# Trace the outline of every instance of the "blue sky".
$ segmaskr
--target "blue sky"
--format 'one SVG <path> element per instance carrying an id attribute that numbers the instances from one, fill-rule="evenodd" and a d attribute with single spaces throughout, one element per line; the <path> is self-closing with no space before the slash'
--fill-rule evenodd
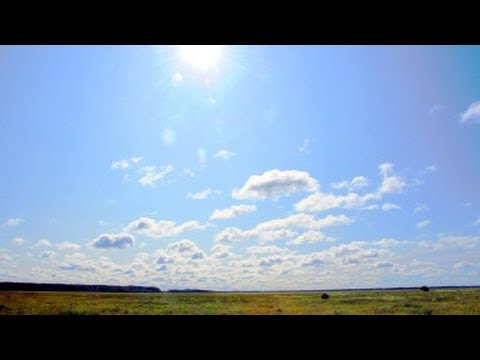
<path id="1" fill-rule="evenodd" d="M 0 51 L 0 154 L 2 166 L 0 181 L 0 281 L 37 281 L 155 285 L 163 289 L 190 287 L 220 290 L 257 290 L 430 285 L 478 285 L 480 281 L 480 138 L 480 46 L 467 46 L 1 46 Z"/>

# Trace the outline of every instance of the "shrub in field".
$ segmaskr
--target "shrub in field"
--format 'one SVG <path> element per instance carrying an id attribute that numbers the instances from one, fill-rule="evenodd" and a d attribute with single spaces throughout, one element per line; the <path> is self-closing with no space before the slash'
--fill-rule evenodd
<path id="1" fill-rule="evenodd" d="M 322 293 L 321 298 L 324 299 L 329 299 L 329 295 L 326 293 Z"/>
<path id="2" fill-rule="evenodd" d="M 426 286 L 423 286 L 419 289 L 425 292 L 428 292 L 429 290 L 430 289 Z"/>

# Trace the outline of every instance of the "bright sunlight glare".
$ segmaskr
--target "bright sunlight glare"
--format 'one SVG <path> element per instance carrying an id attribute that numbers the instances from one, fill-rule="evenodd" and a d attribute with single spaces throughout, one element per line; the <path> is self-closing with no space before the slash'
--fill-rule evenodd
<path id="1" fill-rule="evenodd" d="M 183 61 L 203 70 L 207 70 L 211 68 L 215 68 L 220 58 L 222 51 L 222 45 L 178 45 L 180 57 Z"/>

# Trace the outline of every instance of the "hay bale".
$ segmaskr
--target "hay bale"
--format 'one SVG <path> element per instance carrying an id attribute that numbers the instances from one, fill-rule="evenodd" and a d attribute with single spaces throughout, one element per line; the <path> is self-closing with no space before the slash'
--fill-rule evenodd
<path id="1" fill-rule="evenodd" d="M 322 293 L 321 298 L 325 300 L 328 299 L 329 299 L 329 295 L 326 293 Z"/>
<path id="2" fill-rule="evenodd" d="M 422 286 L 420 289 L 421 291 L 428 292 L 429 290 L 430 289 L 426 286 Z"/>

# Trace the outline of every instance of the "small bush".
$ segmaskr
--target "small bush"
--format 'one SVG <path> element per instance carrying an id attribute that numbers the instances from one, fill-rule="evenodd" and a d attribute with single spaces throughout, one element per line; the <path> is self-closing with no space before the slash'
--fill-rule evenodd
<path id="1" fill-rule="evenodd" d="M 426 286 L 422 286 L 420 289 L 421 291 L 428 292 L 429 290 L 430 289 Z"/>
<path id="2" fill-rule="evenodd" d="M 328 299 L 329 299 L 329 295 L 326 293 L 322 293 L 321 298 L 325 300 Z"/>

